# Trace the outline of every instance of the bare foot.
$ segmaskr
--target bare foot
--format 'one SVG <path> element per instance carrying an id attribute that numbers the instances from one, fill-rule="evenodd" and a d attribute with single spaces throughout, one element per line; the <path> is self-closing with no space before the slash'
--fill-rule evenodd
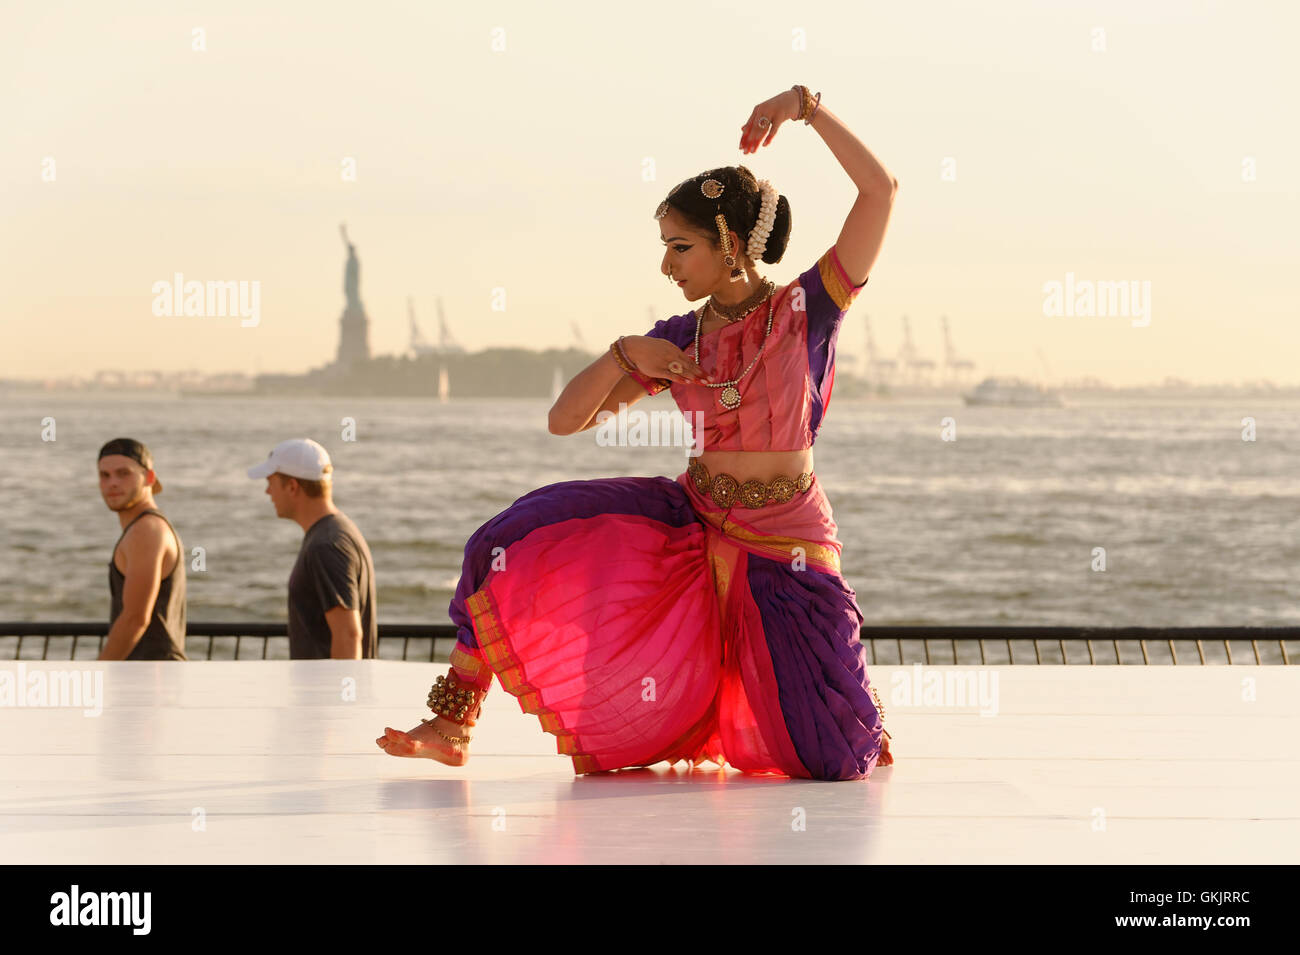
<path id="1" fill-rule="evenodd" d="M 394 756 L 430 758 L 448 765 L 461 766 L 468 760 L 468 743 L 451 743 L 435 732 L 435 728 L 450 736 L 468 736 L 467 728 L 437 716 L 434 720 L 424 721 L 410 731 L 404 732 L 386 726 L 385 735 L 376 739 L 377 745 L 387 753 Z"/>
<path id="2" fill-rule="evenodd" d="M 881 742 L 881 750 L 877 765 L 882 766 L 892 765 L 894 761 L 890 749 L 889 737 L 886 735 L 882 735 Z"/>

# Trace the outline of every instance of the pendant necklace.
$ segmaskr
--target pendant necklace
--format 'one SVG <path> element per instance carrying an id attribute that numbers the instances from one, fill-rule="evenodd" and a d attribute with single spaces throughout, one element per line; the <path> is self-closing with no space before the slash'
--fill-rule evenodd
<path id="1" fill-rule="evenodd" d="M 774 312 L 774 296 L 769 296 L 768 301 L 768 314 L 765 334 L 762 344 L 745 370 L 732 380 L 718 383 L 704 383 L 706 387 L 723 389 L 719 397 L 720 403 L 729 410 L 735 409 L 741 403 L 742 397 L 737 385 L 749 372 L 754 366 L 761 354 L 772 328 Z M 701 331 L 704 309 L 714 307 L 708 303 L 697 313 L 696 333 L 694 343 L 694 359 L 697 367 L 700 363 L 700 345 Z"/>

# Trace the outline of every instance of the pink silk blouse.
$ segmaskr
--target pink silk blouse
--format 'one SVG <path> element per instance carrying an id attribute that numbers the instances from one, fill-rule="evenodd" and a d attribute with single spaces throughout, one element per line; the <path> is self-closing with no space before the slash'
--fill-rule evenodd
<path id="1" fill-rule="evenodd" d="M 699 365 L 717 381 L 732 380 L 745 369 L 762 346 L 762 354 L 737 386 L 743 399 L 736 409 L 726 409 L 719 400 L 722 389 L 674 382 L 670 387 L 676 404 L 694 429 L 697 446 L 708 451 L 791 451 L 811 448 L 823 421 L 833 388 L 835 348 L 844 315 L 866 283 L 854 287 L 833 246 L 815 264 L 788 285 L 775 289 L 773 323 L 765 347 L 763 343 L 768 313 L 767 301 L 742 320 L 700 335 Z M 658 322 L 646 335 L 671 341 L 693 359 L 697 309 Z"/>

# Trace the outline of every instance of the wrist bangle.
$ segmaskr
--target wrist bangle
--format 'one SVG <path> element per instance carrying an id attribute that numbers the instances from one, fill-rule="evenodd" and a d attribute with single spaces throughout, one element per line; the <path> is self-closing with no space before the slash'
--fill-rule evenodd
<path id="1" fill-rule="evenodd" d="M 811 125 L 812 120 L 820 106 L 820 102 L 821 92 L 819 91 L 816 95 L 814 104 L 805 121 L 805 125 Z"/>
<path id="2" fill-rule="evenodd" d="M 649 379 L 639 371 L 624 350 L 622 342 L 624 336 L 622 336 L 610 345 L 616 362 L 625 373 L 636 381 L 646 390 L 649 395 L 654 395 L 668 387 L 670 383 L 661 379 Z"/>
<path id="3" fill-rule="evenodd" d="M 635 370 L 621 349 L 620 343 L 617 339 L 609 347 L 609 351 L 615 362 L 625 374 L 632 374 Z"/>
<path id="4" fill-rule="evenodd" d="M 800 84 L 797 84 L 791 87 L 798 95 L 800 103 L 798 112 L 794 121 L 802 120 L 807 115 L 811 98 L 806 87 Z"/>

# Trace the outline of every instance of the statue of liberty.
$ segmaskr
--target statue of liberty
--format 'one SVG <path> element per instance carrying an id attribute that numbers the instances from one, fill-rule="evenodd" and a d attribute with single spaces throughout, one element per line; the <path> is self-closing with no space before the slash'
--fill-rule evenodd
<path id="1" fill-rule="evenodd" d="M 370 357 L 368 342 L 368 319 L 359 296 L 359 262 L 354 246 L 348 238 L 345 223 L 340 223 L 340 232 L 347 248 L 348 256 L 345 268 L 344 285 L 346 300 L 345 308 L 340 320 L 340 333 L 338 353 L 335 364 L 341 369 L 348 369 L 353 363 L 368 361 Z"/>
<path id="2" fill-rule="evenodd" d="M 345 223 L 340 223 L 340 229 L 341 235 L 347 247 L 348 259 L 345 268 L 345 279 L 344 288 L 346 296 L 348 309 L 362 309 L 359 297 L 359 261 L 356 255 L 354 246 L 348 238 Z"/>

